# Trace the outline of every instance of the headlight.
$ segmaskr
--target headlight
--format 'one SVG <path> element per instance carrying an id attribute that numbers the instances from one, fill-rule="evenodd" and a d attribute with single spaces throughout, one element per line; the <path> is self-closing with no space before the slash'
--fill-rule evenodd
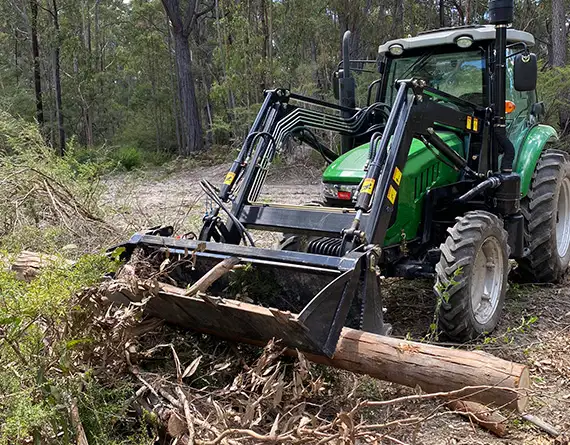
<path id="1" fill-rule="evenodd" d="M 403 46 L 400 44 L 394 44 L 389 47 L 389 51 L 392 55 L 397 56 L 399 56 L 403 54 L 404 50 Z"/>
<path id="2" fill-rule="evenodd" d="M 469 36 L 461 36 L 456 39 L 456 43 L 459 48 L 461 48 L 465 49 L 470 47 L 473 43 L 473 39 Z"/>

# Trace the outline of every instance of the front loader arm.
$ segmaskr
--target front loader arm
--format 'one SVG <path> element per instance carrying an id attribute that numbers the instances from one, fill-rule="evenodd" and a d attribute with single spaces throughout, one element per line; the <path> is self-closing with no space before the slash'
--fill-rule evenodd
<path id="1" fill-rule="evenodd" d="M 379 140 L 377 149 L 373 149 L 374 158 L 369 160 L 369 167 L 361 188 L 356 205 L 357 212 L 353 224 L 347 233 L 351 240 L 353 246 L 364 241 L 369 244 L 382 245 L 395 209 L 403 170 L 406 164 L 413 137 L 421 139 L 429 146 L 433 147 L 459 170 L 464 170 L 467 174 L 477 177 L 477 174 L 470 169 L 466 160 L 449 147 L 435 132 L 434 127 L 451 128 L 460 134 L 479 133 L 483 127 L 480 115 L 483 111 L 474 107 L 471 111 L 457 110 L 431 99 L 434 90 L 430 89 L 428 96 L 424 81 L 416 79 L 399 81 L 398 92 L 388 121 L 383 134 Z M 366 213 L 370 214 L 363 225 L 359 219 Z"/>

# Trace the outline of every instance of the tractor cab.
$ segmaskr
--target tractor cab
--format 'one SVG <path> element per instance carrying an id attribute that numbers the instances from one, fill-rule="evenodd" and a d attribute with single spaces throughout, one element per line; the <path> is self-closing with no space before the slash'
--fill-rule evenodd
<path id="1" fill-rule="evenodd" d="M 379 47 L 379 61 L 378 66 L 381 78 L 370 85 L 367 106 L 372 102 L 382 104 L 382 111 L 389 111 L 396 97 L 398 80 L 415 78 L 424 80 L 427 87 L 438 92 L 431 95 L 431 99 L 457 110 L 474 107 L 487 108 L 493 103 L 492 72 L 496 34 L 495 27 L 490 25 L 440 29 L 421 33 L 417 36 L 388 41 Z M 542 108 L 537 103 L 534 86 L 536 82 L 536 61 L 527 49 L 534 44 L 534 37 L 529 33 L 512 29 L 507 29 L 507 55 L 505 99 L 507 134 L 517 150 L 532 126 L 538 122 Z M 348 207 L 355 202 L 360 183 L 364 179 L 369 140 L 356 141 L 353 149 L 346 146 L 340 148 L 344 153 L 327 168 L 323 175 L 323 192 L 325 204 L 333 206 Z M 403 173 L 405 177 L 420 185 L 415 188 L 425 190 L 450 180 L 454 175 L 453 169 L 438 161 L 436 154 L 418 139 L 414 139 L 410 148 L 408 162 Z M 453 130 L 440 128 L 438 134 L 462 156 L 467 155 L 470 145 L 478 145 L 472 138 L 461 138 Z M 529 59 L 526 64 L 518 63 L 518 81 L 522 76 L 528 83 L 522 92 L 515 87 L 515 62 Z M 410 196 L 421 202 L 422 193 L 410 192 Z M 534 65 L 534 73 L 528 65 Z M 371 92 L 375 88 L 373 101 Z M 414 168 L 416 164 L 421 168 Z"/>

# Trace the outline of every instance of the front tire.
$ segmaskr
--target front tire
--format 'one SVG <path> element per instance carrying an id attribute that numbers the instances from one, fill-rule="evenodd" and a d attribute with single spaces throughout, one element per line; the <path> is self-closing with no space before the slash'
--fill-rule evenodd
<path id="1" fill-rule="evenodd" d="M 560 280 L 567 269 L 570 262 L 570 161 L 567 154 L 558 150 L 549 149 L 542 154 L 535 170 L 530 188 L 526 197 L 521 200 L 521 211 L 524 217 L 525 225 L 525 244 L 529 250 L 528 254 L 518 261 L 517 275 L 523 280 L 538 282 L 556 282 Z"/>
<path id="2" fill-rule="evenodd" d="M 508 236 L 500 219 L 493 214 L 483 211 L 472 211 L 457 219 L 456 224 L 448 230 L 449 235 L 441 247 L 441 256 L 436 268 L 436 282 L 434 289 L 439 301 L 438 315 L 439 327 L 450 339 L 463 342 L 492 331 L 497 325 L 504 302 L 507 286 L 509 249 L 508 244 Z"/>

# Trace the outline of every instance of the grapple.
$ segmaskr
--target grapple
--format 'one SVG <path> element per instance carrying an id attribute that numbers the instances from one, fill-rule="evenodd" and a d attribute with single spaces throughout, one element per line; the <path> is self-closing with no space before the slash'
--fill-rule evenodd
<path id="1" fill-rule="evenodd" d="M 145 257 L 153 257 L 158 264 L 168 257 L 172 267 L 168 274 L 178 283 L 193 283 L 226 258 L 234 258 L 247 268 L 238 270 L 237 278 L 230 273 L 216 281 L 207 295 L 182 295 L 178 289 L 164 284 L 159 293 L 148 302 L 146 308 L 149 313 L 190 329 L 238 341 L 261 343 L 277 337 L 286 345 L 305 351 L 332 356 L 342 328 L 346 325 L 378 333 L 386 333 L 387 326 L 382 323 L 382 310 L 376 269 L 368 266 L 374 264 L 376 251 L 356 251 L 342 257 L 333 257 L 303 252 L 264 249 L 253 247 L 175 238 L 171 236 L 171 228 L 165 227 L 142 234 L 136 234 L 124 246 L 126 255 L 130 255 L 137 249 L 141 249 Z M 232 281 L 241 279 L 256 287 L 245 296 L 232 289 Z M 230 297 L 215 297 L 233 293 Z"/>

